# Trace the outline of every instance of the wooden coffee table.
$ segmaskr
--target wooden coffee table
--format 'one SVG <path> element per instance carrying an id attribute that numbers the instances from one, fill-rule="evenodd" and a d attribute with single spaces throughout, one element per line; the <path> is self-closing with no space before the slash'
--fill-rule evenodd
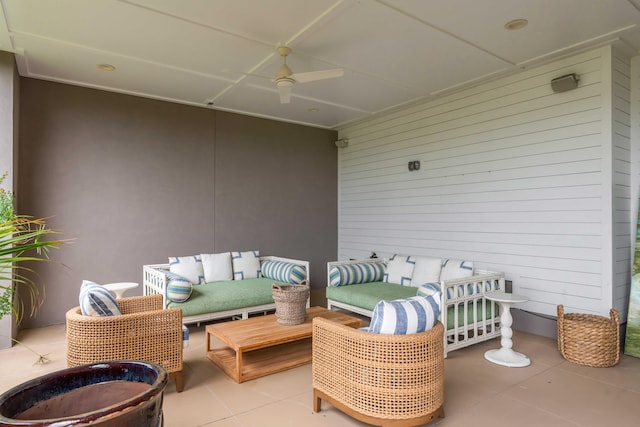
<path id="1" fill-rule="evenodd" d="M 321 317 L 353 327 L 362 327 L 362 320 L 348 315 L 328 310 L 322 307 L 308 308 L 304 324 L 289 326 L 282 325 L 277 322 L 274 314 L 227 322 L 206 325 L 206 354 L 209 359 L 218 366 L 230 377 L 238 383 L 303 365 L 311 362 L 311 356 L 312 318 Z M 211 336 L 216 337 L 226 345 L 221 348 L 211 348 Z"/>

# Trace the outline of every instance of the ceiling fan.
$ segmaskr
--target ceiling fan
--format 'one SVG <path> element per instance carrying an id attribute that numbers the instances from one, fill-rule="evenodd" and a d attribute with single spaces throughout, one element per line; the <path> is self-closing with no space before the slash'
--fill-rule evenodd
<path id="1" fill-rule="evenodd" d="M 282 64 L 278 70 L 274 79 L 280 95 L 280 102 L 284 104 L 289 103 L 290 101 L 291 90 L 294 83 L 304 83 L 332 78 L 339 77 L 344 75 L 344 69 L 332 69 L 300 73 L 293 73 L 286 63 L 286 58 L 291 52 L 291 48 L 284 46 L 280 46 L 277 50 L 278 54 L 282 57 Z"/>

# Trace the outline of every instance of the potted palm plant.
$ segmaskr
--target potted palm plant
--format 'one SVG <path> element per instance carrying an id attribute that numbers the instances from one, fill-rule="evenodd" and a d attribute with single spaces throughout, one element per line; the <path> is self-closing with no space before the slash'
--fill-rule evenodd
<path id="1" fill-rule="evenodd" d="M 39 307 L 40 295 L 39 289 L 32 278 L 32 271 L 29 267 L 21 264 L 25 262 L 48 260 L 48 250 L 58 246 L 64 242 L 56 239 L 50 240 L 49 236 L 61 234 L 49 228 L 44 219 L 36 219 L 30 216 L 18 215 L 14 212 L 13 195 L 10 191 L 0 188 L 0 318 L 11 314 L 19 321 L 23 315 L 25 305 L 20 296 L 25 292 L 17 292 L 21 288 L 25 288 L 30 299 L 31 314 Z M 0 177 L 0 185 L 6 176 L 6 173 Z M 9 338 L 14 341 L 13 337 Z"/>

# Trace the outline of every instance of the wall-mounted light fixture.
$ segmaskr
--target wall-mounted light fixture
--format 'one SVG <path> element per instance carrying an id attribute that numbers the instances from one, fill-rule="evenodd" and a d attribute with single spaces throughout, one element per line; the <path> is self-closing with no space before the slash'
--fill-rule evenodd
<path id="1" fill-rule="evenodd" d="M 348 146 L 349 140 L 345 138 L 335 141 L 335 143 L 336 147 L 340 148 L 344 148 Z"/>
<path id="2" fill-rule="evenodd" d="M 558 77 L 551 80 L 551 86 L 553 91 L 557 93 L 571 90 L 577 88 L 578 83 L 580 78 L 577 74 L 573 73 Z"/>

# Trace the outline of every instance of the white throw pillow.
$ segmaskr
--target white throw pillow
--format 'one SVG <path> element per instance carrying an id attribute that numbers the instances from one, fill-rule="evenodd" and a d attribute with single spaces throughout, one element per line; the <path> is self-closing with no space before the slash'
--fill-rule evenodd
<path id="1" fill-rule="evenodd" d="M 233 280 L 233 272 L 231 260 L 231 252 L 224 252 L 226 253 L 210 254 L 201 254 L 202 264 L 204 273 L 205 283 L 228 280 Z"/>
<path id="2" fill-rule="evenodd" d="M 411 286 L 418 287 L 426 283 L 436 283 L 440 281 L 440 276 L 442 265 L 442 260 L 440 259 L 421 257 L 416 257 L 416 259 L 411 282 Z"/>
<path id="3" fill-rule="evenodd" d="M 204 284 L 205 282 L 204 274 L 200 255 L 194 255 L 196 256 L 180 257 L 169 257 L 169 268 L 172 273 L 185 277 L 194 284 Z"/>
<path id="4" fill-rule="evenodd" d="M 411 256 L 394 255 L 390 260 L 386 268 L 383 282 L 404 285 L 410 285 L 415 263 L 415 258 Z"/>
<path id="5" fill-rule="evenodd" d="M 244 252 L 231 252 L 233 267 L 233 274 L 234 280 L 238 280 L 254 278 L 259 278 L 261 275 L 261 269 L 259 255 L 259 251 L 248 251 Z"/>
<path id="6" fill-rule="evenodd" d="M 467 278 L 473 276 L 474 267 L 472 261 L 459 260 L 451 259 L 443 260 L 441 273 L 440 276 L 440 280 L 451 280 L 456 279 Z"/>

